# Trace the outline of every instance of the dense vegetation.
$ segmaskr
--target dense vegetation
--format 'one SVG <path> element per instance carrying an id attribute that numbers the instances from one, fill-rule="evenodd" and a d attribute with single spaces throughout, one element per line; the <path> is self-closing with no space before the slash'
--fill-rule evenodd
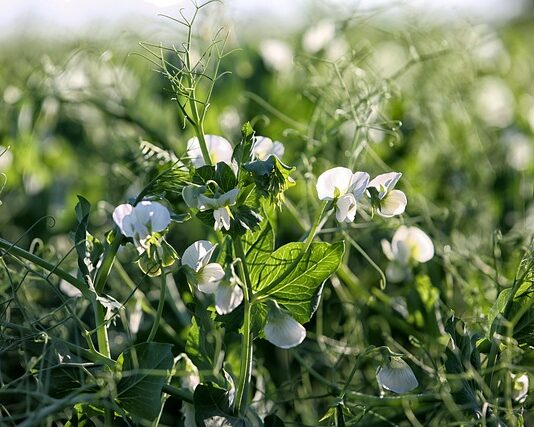
<path id="1" fill-rule="evenodd" d="M 115 40 L 72 40 L 54 44 L 33 40 L 12 40 L 0 52 L 0 143 L 4 148 L 0 164 L 5 182 L 0 197 L 0 425 L 196 425 L 303 425 L 458 425 L 519 426 L 534 423 L 528 380 L 534 370 L 534 255 L 531 241 L 534 227 L 534 47 L 530 39 L 532 21 L 527 18 L 500 28 L 452 22 L 442 26 L 414 23 L 393 29 L 374 13 L 357 13 L 349 19 L 324 18 L 282 39 L 226 36 L 227 30 L 173 22 L 175 47 L 152 40 L 137 44 L 137 34 Z M 217 244 L 211 260 L 222 268 L 226 285 L 245 293 L 235 306 L 222 305 L 202 286 L 207 257 L 189 265 L 183 251 L 201 239 Z M 144 201 L 172 214 L 163 226 L 142 237 L 137 222 L 130 236 L 115 207 L 127 204 L 128 215 Z M 363 187 L 337 185 L 330 196 L 321 197 L 321 174 L 337 166 L 370 174 Z M 266 326 L 290 315 L 306 328 L 306 340 L 299 344 L 284 342 Z M 203 136 L 222 135 L 233 146 L 228 159 L 215 159 Z M 404 210 L 387 215 L 385 193 L 402 190 L 408 200 Z M 373 186 L 373 179 L 391 171 L 403 173 L 390 188 Z M 270 144 L 265 155 L 259 152 L 258 135 L 282 142 L 285 152 Z M 346 196 L 354 203 L 344 211 L 340 200 Z M 188 141 L 197 136 L 197 154 Z M 209 4 L 197 19 L 211 14 Z"/>

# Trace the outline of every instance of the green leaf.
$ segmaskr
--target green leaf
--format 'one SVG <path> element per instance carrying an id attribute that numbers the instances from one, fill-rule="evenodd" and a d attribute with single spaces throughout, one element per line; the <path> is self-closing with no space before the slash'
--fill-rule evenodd
<path id="1" fill-rule="evenodd" d="M 172 344 L 148 342 L 131 347 L 119 356 L 117 365 L 122 377 L 117 385 L 117 402 L 131 414 L 144 419 L 152 420 L 156 418 L 160 411 L 162 387 L 168 381 L 173 363 L 173 356 L 171 350 Z"/>
<path id="2" fill-rule="evenodd" d="M 247 421 L 234 415 L 232 411 L 229 399 L 229 393 L 227 390 L 211 385 L 199 384 L 195 389 L 194 396 L 195 420 L 198 426 L 209 426 L 214 425 L 211 420 L 218 419 L 217 425 L 232 426 L 246 426 L 250 425 Z M 223 424 L 221 418 L 225 420 Z"/>
<path id="3" fill-rule="evenodd" d="M 232 157 L 240 166 L 245 160 L 250 159 L 253 140 L 254 134 L 254 130 L 251 125 L 250 122 L 246 122 L 241 129 L 242 138 L 239 144 L 235 148 Z"/>
<path id="4" fill-rule="evenodd" d="M 186 342 L 186 347 L 185 349 L 192 362 L 201 370 L 205 370 L 209 373 L 213 368 L 213 358 L 215 351 L 215 347 L 214 342 L 211 336 L 211 324 L 212 324 L 206 311 L 204 314 L 200 313 L 200 316 L 196 316 L 192 318 Z"/>
<path id="5" fill-rule="evenodd" d="M 253 288 L 257 291 L 264 290 L 263 294 L 271 297 L 288 310 L 295 319 L 301 323 L 307 323 L 317 308 L 324 283 L 338 268 L 344 252 L 344 241 L 333 244 L 322 242 L 312 243 L 306 253 L 302 253 L 304 249 L 304 243 L 297 242 L 287 244 L 276 250 L 256 272 L 257 280 L 253 281 Z"/>
<path id="6" fill-rule="evenodd" d="M 259 280 L 260 273 L 269 258 L 274 251 L 275 243 L 275 234 L 269 221 L 264 221 L 260 228 L 254 231 L 250 231 L 245 234 L 243 238 L 243 248 L 246 256 L 246 260 L 250 276 L 252 283 L 257 283 Z"/>

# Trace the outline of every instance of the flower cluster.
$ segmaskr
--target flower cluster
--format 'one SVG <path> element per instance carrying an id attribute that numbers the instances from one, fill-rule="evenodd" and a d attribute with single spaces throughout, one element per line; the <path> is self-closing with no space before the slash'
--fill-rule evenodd
<path id="1" fill-rule="evenodd" d="M 379 175 L 370 181 L 369 173 L 357 171 L 353 173 L 350 169 L 343 167 L 336 167 L 326 171 L 319 176 L 316 187 L 319 200 L 334 201 L 336 209 L 336 218 L 338 222 L 349 223 L 354 221 L 360 199 L 366 194 L 370 198 L 372 206 L 381 217 L 390 217 L 402 214 L 405 210 L 407 203 L 406 195 L 401 191 L 394 188 L 402 175 L 401 173 L 393 172 Z"/>

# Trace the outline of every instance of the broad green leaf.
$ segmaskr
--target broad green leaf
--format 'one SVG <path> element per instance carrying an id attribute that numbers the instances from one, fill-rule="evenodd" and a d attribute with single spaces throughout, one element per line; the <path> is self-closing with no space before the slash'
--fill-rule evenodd
<path id="1" fill-rule="evenodd" d="M 194 396 L 195 418 L 197 426 L 209 427 L 213 425 L 243 427 L 250 425 L 246 420 L 235 416 L 231 408 L 228 391 L 224 389 L 210 385 L 200 384 L 195 389 Z"/>
<path id="2" fill-rule="evenodd" d="M 257 283 L 259 279 L 260 273 L 264 265 L 274 251 L 274 245 L 275 237 L 274 232 L 269 221 L 264 221 L 260 228 L 254 231 L 250 231 L 245 234 L 243 240 L 243 248 L 245 252 L 247 265 L 252 283 Z"/>
<path id="3" fill-rule="evenodd" d="M 264 424 L 265 427 L 284 427 L 285 425 L 282 419 L 277 416 L 273 414 L 272 414 L 265 417 Z"/>
<path id="4" fill-rule="evenodd" d="M 215 347 L 211 329 L 211 323 L 207 312 L 204 314 L 197 315 L 191 319 L 191 326 L 189 329 L 185 349 L 187 354 L 191 360 L 200 370 L 204 370 L 210 372 L 213 368 L 214 363 L 213 358 L 215 351 Z"/>
<path id="5" fill-rule="evenodd" d="M 262 269 L 258 270 L 257 279 L 253 284 L 253 288 L 271 297 L 286 308 L 297 321 L 304 323 L 309 320 L 317 308 L 324 283 L 338 268 L 344 252 L 344 243 L 340 242 L 333 244 L 322 242 L 312 243 L 307 251 L 303 255 L 304 243 L 295 242 L 287 244 L 276 250 L 265 262 Z"/>
<path id="6" fill-rule="evenodd" d="M 170 371 L 173 365 L 173 355 L 171 351 L 172 344 L 148 342 L 131 347 L 119 356 L 117 366 L 122 377 L 117 385 L 117 402 L 132 415 L 149 420 L 155 419 L 160 412 L 162 388 L 170 376 Z"/>

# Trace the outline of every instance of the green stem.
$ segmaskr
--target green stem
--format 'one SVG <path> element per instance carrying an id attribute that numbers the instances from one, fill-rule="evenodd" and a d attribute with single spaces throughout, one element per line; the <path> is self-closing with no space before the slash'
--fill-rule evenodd
<path id="1" fill-rule="evenodd" d="M 241 260 L 240 264 L 240 273 L 245 282 L 245 286 L 243 286 L 244 310 L 242 348 L 242 356 L 239 380 L 236 393 L 235 403 L 235 407 L 238 413 L 242 415 L 246 413 L 248 406 L 248 391 L 250 383 L 252 367 L 253 347 L 253 343 L 251 331 L 251 310 L 252 306 L 251 302 L 252 294 L 252 290 L 248 268 L 246 264 L 246 258 L 241 241 L 238 237 L 234 242 L 234 246 L 237 257 Z"/>
<path id="2" fill-rule="evenodd" d="M 153 340 L 159 328 L 166 297 L 166 285 L 167 287 L 166 278 L 166 273 L 164 272 L 162 267 L 161 279 L 160 294 L 156 315 L 151 330 L 147 339 L 147 343 Z"/>
<path id="3" fill-rule="evenodd" d="M 112 236 L 113 240 L 110 246 L 109 245 L 103 257 L 102 263 L 96 275 L 95 280 L 95 289 L 97 294 L 100 295 L 104 288 L 112 267 L 119 247 L 122 241 L 122 235 L 118 227 L 114 227 L 116 228 L 112 232 Z"/>
<path id="4" fill-rule="evenodd" d="M 63 270 L 56 265 L 52 264 L 29 252 L 4 239 L 0 238 L 0 247 L 6 251 L 1 255 L 10 254 L 23 258 L 39 266 L 61 278 L 74 286 L 83 293 L 86 293 L 87 287 L 85 282 L 76 278 Z"/>

